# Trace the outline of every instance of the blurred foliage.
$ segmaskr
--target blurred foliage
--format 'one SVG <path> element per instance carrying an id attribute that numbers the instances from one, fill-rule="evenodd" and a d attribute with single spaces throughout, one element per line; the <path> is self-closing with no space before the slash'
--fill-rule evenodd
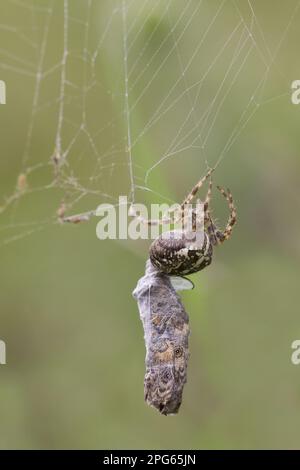
<path id="1" fill-rule="evenodd" d="M 7 365 L 0 368 L 0 448 L 148 448 L 299 448 L 300 369 L 290 363 L 291 344 L 300 334 L 298 306 L 299 258 L 299 124 L 300 109 L 290 104 L 290 83 L 299 77 L 299 14 L 292 17 L 297 1 L 251 1 L 267 43 L 274 52 L 289 22 L 293 18 L 270 70 L 265 87 L 265 100 L 242 132 L 216 172 L 216 182 L 231 188 L 238 210 L 238 223 L 231 241 L 216 249 L 214 261 L 208 269 L 192 277 L 197 288 L 184 294 L 184 303 L 189 314 L 192 333 L 190 339 L 191 355 L 183 405 L 177 417 L 164 417 L 145 405 L 143 398 L 144 357 L 143 330 L 131 292 L 144 270 L 148 242 L 116 241 L 98 241 L 95 235 L 96 219 L 85 225 L 69 226 L 49 223 L 42 225 L 43 220 L 53 217 L 65 193 L 62 187 L 45 189 L 53 179 L 52 164 L 30 175 L 28 186 L 41 186 L 41 191 L 26 194 L 0 216 L 3 227 L 12 224 L 12 231 L 5 229 L 5 241 L 15 235 L 16 224 L 38 219 L 40 230 L 31 235 L 1 246 L 1 270 L 0 338 L 7 343 Z M 0 77 L 8 83 L 8 105 L 0 108 L 1 136 L 0 187 L 3 198 L 11 193 L 23 168 L 21 164 L 31 111 L 34 79 L 1 66 Z M 96 64 L 96 76 L 109 86 L 116 99 L 110 100 L 100 86 L 88 96 L 89 126 L 95 131 L 114 118 L 116 125 L 102 133 L 97 143 L 100 154 L 104 154 L 113 142 L 123 145 L 124 126 L 122 121 L 123 77 L 122 20 L 110 27 L 108 39 Z M 151 176 L 151 187 L 179 202 L 205 168 L 205 159 L 194 149 L 157 167 Z M 157 9 L 140 11 L 136 16 L 135 31 L 144 26 L 144 35 L 138 36 L 132 52 L 143 50 L 148 36 L 156 31 L 143 54 L 140 67 L 144 67 L 153 53 L 158 51 L 155 62 L 144 78 L 145 85 L 174 42 L 174 38 L 164 42 L 174 18 L 160 22 L 164 2 L 158 2 Z M 213 163 L 239 116 L 238 111 L 246 90 L 253 88 L 263 68 L 255 53 L 246 62 L 246 71 L 242 74 L 220 114 L 218 130 L 207 150 L 208 161 Z M 29 163 L 50 162 L 57 125 L 57 105 L 42 108 L 35 123 Z M 183 109 L 179 107 L 140 142 L 136 150 L 143 173 L 161 153 L 160 145 L 171 140 Z M 194 67 L 192 79 L 208 67 L 224 38 L 222 33 L 233 30 L 236 18 L 231 2 L 225 2 L 219 33 L 214 42 L 208 38 Z M 176 59 L 171 57 L 169 66 L 162 70 L 157 87 L 132 116 L 133 133 L 141 129 L 152 106 L 157 106 L 157 97 L 168 89 L 171 77 L 180 73 Z M 101 191 L 115 195 L 127 193 L 130 185 L 125 151 L 116 157 L 113 177 L 99 169 Z M 62 1 L 55 2 L 48 43 L 46 70 L 60 59 L 62 39 Z M 17 6 L 18 2 L 6 1 L 0 26 L 12 24 L 27 34 L 26 25 L 32 25 L 32 10 Z M 202 27 L 221 2 L 205 1 L 201 24 L 191 23 L 181 55 L 189 57 L 203 33 Z M 28 62 L 36 63 L 36 55 L 14 34 L 0 27 L 0 47 Z M 80 24 L 71 18 L 84 18 L 85 10 L 81 1 L 70 0 L 70 46 L 75 51 L 81 47 L 83 34 Z M 95 161 L 79 157 L 85 144 L 78 142 L 70 153 L 68 174 L 85 177 L 92 173 Z M 112 7 L 111 1 L 94 0 L 90 28 L 96 38 L 97 28 L 104 29 Z M 58 97 L 60 69 L 43 82 L 41 102 L 46 103 Z M 37 35 L 44 31 L 43 14 L 36 8 L 53 2 L 22 0 L 22 5 L 34 6 Z M 82 84 L 82 60 L 71 59 L 69 73 L 73 83 Z M 81 108 L 77 101 L 66 108 L 66 118 L 81 121 Z M 212 201 L 222 225 L 227 218 L 224 202 L 220 196 Z M 103 201 L 92 197 L 80 201 L 77 210 L 91 209 Z M 215 68 L 209 82 L 212 86 L 222 80 L 222 68 Z M 139 202 L 158 202 L 145 191 L 141 191 Z M 183 2 L 174 1 L 172 15 L 179 15 Z M 256 30 L 258 47 L 264 51 L 261 34 Z M 67 143 L 73 131 L 65 126 L 64 138 Z M 246 11 L 248 2 L 241 1 L 239 7 Z"/>

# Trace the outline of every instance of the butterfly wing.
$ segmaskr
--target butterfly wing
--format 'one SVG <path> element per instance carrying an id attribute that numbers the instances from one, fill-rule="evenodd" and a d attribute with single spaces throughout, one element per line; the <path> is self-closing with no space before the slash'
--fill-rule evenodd
<path id="1" fill-rule="evenodd" d="M 191 290 L 195 287 L 192 281 L 191 282 L 188 278 L 180 276 L 170 276 L 170 279 L 172 287 L 177 291 L 186 290 Z"/>

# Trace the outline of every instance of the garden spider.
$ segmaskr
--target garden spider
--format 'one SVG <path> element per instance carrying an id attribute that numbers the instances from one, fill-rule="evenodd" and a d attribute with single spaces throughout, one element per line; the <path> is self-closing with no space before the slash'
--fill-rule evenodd
<path id="1" fill-rule="evenodd" d="M 187 214 L 188 216 L 192 215 L 192 230 L 188 230 L 183 226 L 181 230 L 174 230 L 164 233 L 154 240 L 150 247 L 150 259 L 153 265 L 160 271 L 169 275 L 182 276 L 197 272 L 203 269 L 211 263 L 213 252 L 213 246 L 220 244 L 229 239 L 237 219 L 236 211 L 231 193 L 229 189 L 225 190 L 218 185 L 217 188 L 228 202 L 230 213 L 227 224 L 223 232 L 218 229 L 212 219 L 210 213 L 210 203 L 212 191 L 212 174 L 215 169 L 210 169 L 207 173 L 193 188 L 184 200 L 180 206 L 180 216 L 175 219 L 175 223 L 183 219 L 186 207 L 188 206 L 190 211 L 190 206 L 195 196 L 206 181 L 210 180 L 208 189 L 204 203 L 201 204 L 202 210 L 202 222 L 200 230 L 196 220 L 199 216 L 198 209 L 192 209 L 192 214 Z M 164 218 L 159 222 L 162 224 L 170 222 L 170 218 Z M 150 225 L 154 222 L 150 220 L 146 222 Z"/>

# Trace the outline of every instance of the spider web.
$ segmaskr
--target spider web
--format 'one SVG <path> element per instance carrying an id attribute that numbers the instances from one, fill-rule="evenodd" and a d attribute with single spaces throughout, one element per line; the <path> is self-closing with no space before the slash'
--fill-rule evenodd
<path id="1" fill-rule="evenodd" d="M 130 202 L 175 202 L 174 197 L 183 197 L 209 166 L 218 166 L 242 137 L 244 129 L 262 106 L 289 93 L 289 81 L 278 68 L 276 60 L 298 17 L 300 1 L 285 2 L 276 43 L 270 42 L 263 27 L 267 16 L 260 13 L 260 2 L 227 0 L 210 1 L 206 0 L 106 0 L 8 0 L 2 8 L 0 24 L 0 78 L 6 82 L 8 92 L 7 105 L 1 107 L 2 149 L 0 207 L 0 247 L 63 220 L 88 220 L 100 203 L 108 202 L 117 205 L 119 195 L 127 195 Z M 271 73 L 281 77 L 281 89 L 268 86 Z M 80 218 L 73 218 L 73 214 L 85 214 Z"/>

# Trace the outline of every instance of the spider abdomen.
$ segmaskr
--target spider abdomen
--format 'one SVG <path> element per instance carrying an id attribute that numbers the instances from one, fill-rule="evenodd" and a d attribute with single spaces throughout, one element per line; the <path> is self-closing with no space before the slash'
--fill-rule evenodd
<path id="1" fill-rule="evenodd" d="M 182 276 L 197 272 L 203 269 L 211 263 L 212 259 L 212 245 L 207 234 L 204 232 L 200 241 L 198 232 L 187 233 L 179 230 L 174 230 L 163 234 L 155 240 L 154 240 L 150 247 L 150 259 L 153 265 L 162 272 L 171 275 L 177 275 Z"/>

